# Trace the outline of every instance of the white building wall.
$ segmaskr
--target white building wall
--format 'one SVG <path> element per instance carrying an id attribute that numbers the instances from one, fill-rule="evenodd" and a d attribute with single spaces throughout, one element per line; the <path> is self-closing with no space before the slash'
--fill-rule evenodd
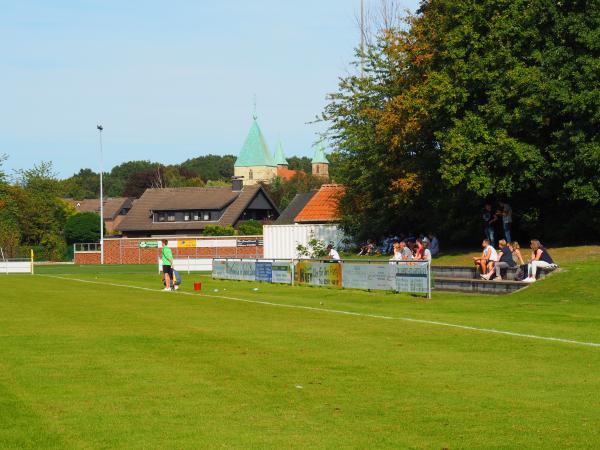
<path id="1" fill-rule="evenodd" d="M 269 259 L 278 258 L 287 259 L 298 258 L 296 248 L 298 244 L 307 245 L 309 240 L 314 237 L 327 243 L 332 243 L 337 250 L 344 248 L 343 242 L 346 237 L 342 230 L 336 225 L 302 224 L 295 224 L 293 225 L 266 225 L 263 227 L 264 249 L 264 258 Z"/>

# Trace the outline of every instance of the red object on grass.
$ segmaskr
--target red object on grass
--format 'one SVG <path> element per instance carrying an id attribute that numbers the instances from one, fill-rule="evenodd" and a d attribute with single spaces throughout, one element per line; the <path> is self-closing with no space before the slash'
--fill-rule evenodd
<path id="1" fill-rule="evenodd" d="M 202 287 L 202 286 L 201 282 L 195 282 L 194 285 L 194 290 L 196 291 L 200 291 Z"/>

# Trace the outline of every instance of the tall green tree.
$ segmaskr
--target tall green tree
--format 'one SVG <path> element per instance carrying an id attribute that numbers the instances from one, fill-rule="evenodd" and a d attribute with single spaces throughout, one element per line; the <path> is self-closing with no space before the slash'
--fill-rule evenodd
<path id="1" fill-rule="evenodd" d="M 67 218 L 74 213 L 74 209 L 60 199 L 62 193 L 60 183 L 57 178 L 51 162 L 42 162 L 31 169 L 22 170 L 17 173 L 17 183 L 12 192 L 13 200 L 18 206 L 16 217 L 22 238 L 22 244 L 38 247 L 44 258 L 55 260 L 62 260 L 66 252 L 66 244 L 64 238 L 64 228 Z"/>
<path id="2" fill-rule="evenodd" d="M 470 236 L 477 227 L 476 205 L 488 198 L 506 198 L 520 214 L 522 230 L 556 239 L 576 228 L 588 234 L 600 231 L 600 181 L 596 174 L 600 171 L 600 85 L 599 56 L 600 3 L 589 1 L 558 2 L 546 0 L 423 0 L 417 15 L 405 17 L 406 26 L 382 27 L 361 58 L 364 62 L 364 76 L 349 76 L 341 80 L 339 91 L 331 96 L 323 117 L 331 122 L 331 138 L 337 148 L 339 178 L 348 188 L 342 207 L 345 213 L 344 226 L 355 235 L 390 232 L 397 227 L 436 228 L 457 241 Z"/>
<path id="3" fill-rule="evenodd" d="M 80 171 L 72 176 L 64 180 L 61 180 L 63 195 L 70 198 L 79 199 L 90 199 L 99 198 L 99 189 L 100 179 L 99 174 L 86 167 L 85 169 L 80 169 Z"/>

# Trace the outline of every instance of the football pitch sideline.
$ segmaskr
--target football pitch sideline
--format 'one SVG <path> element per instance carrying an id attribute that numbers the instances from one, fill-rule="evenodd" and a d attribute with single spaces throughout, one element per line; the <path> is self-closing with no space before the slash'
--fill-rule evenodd
<path id="1" fill-rule="evenodd" d="M 204 274 L 185 275 L 180 292 L 161 292 L 159 275 L 143 268 L 72 268 L 39 270 L 37 275 L 0 276 L 0 448 L 582 448 L 597 448 L 600 436 L 600 326 L 599 262 L 573 264 L 564 271 L 515 294 L 497 297 L 435 292 L 432 301 L 406 295 L 212 280 Z M 202 293 L 193 292 L 192 281 L 202 281 Z"/>

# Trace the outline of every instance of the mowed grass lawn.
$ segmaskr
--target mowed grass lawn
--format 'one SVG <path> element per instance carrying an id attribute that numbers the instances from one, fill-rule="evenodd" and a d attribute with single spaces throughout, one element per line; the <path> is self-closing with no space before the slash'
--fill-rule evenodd
<path id="1" fill-rule="evenodd" d="M 592 254 L 567 260 L 561 272 L 509 296 L 479 296 L 437 292 L 431 301 L 405 295 L 210 280 L 205 274 L 185 275 L 181 293 L 159 292 L 159 279 L 152 268 L 38 268 L 38 275 L 0 275 L 0 448 L 469 448 L 597 448 L 600 443 L 600 347 L 449 327 L 453 324 L 600 344 L 600 258 Z M 193 293 L 192 281 L 203 282 L 202 294 Z M 406 321 L 402 318 L 441 322 L 437 324 Z"/>

